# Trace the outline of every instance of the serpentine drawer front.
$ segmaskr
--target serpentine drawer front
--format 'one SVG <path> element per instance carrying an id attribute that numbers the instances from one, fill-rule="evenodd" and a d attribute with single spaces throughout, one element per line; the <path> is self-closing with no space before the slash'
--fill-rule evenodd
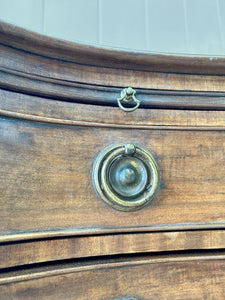
<path id="1" fill-rule="evenodd" d="M 38 268 L 34 268 L 20 272 L 8 272 L 4 274 L 4 278 L 0 278 L 0 284 L 6 283 L 0 287 L 0 295 L 1 299 L 7 299 L 9 295 L 23 299 L 30 295 L 34 295 L 38 299 L 70 299 L 72 298 L 81 300 L 94 299 L 119 300 L 171 299 L 223 299 L 225 290 L 224 284 L 225 276 L 224 271 L 225 265 L 224 256 L 202 255 L 187 256 L 183 255 L 179 257 L 171 255 L 167 257 L 137 257 L 132 259 L 118 259 L 103 261 L 96 261 L 92 263 L 75 263 Z"/>
<path id="2" fill-rule="evenodd" d="M 224 299 L 225 199 L 225 86 L 224 58 L 213 60 L 206 57 L 180 57 L 116 51 L 53 39 L 0 22 L 0 235 L 0 299 L 65 299 L 124 300 L 169 299 Z"/>
<path id="3" fill-rule="evenodd" d="M 94 230 L 98 232 L 114 232 L 139 229 L 149 230 L 160 229 L 166 226 L 170 228 L 188 229 L 201 227 L 206 223 L 219 227 L 224 219 L 225 212 L 224 199 L 225 158 L 224 154 L 225 144 L 225 132 L 212 130 L 192 131 L 188 127 L 183 130 L 151 129 L 107 128 L 103 127 L 51 124 L 47 122 L 37 122 L 3 117 L 1 121 L 1 138 L 3 142 L 1 148 L 1 164 L 4 168 L 4 180 L 1 186 L 2 191 L 1 204 L 1 235 L 17 235 L 23 232 L 45 233 L 49 231 L 72 229 L 74 233 L 88 233 Z M 122 207 L 122 211 L 116 210 L 101 201 L 93 186 L 93 165 L 99 155 L 106 147 L 117 144 L 132 143 L 152 154 L 157 165 L 157 173 L 160 180 L 154 183 L 153 189 L 158 191 L 156 197 L 150 199 L 150 204 L 137 211 L 131 212 L 124 212 L 126 205 Z M 96 107 L 104 117 L 106 110 L 111 111 L 112 117 L 117 117 L 119 109 Z M 134 206 L 135 210 L 141 208 L 145 202 L 146 187 L 137 199 L 144 202 L 138 207 Z M 33 98 L 23 95 L 22 99 L 32 102 Z M 93 109 L 90 105 L 84 105 L 87 113 Z M 69 104 L 71 109 L 76 110 L 76 104 Z M 36 103 L 41 106 L 39 98 L 35 98 Z M 132 205 L 133 201 L 127 201 L 128 205 Z M 141 168 L 148 172 L 142 163 Z M 12 93 L 5 92 L 10 98 Z M 15 100 L 19 94 L 13 94 Z M 143 182 L 144 186 L 152 184 Z"/>

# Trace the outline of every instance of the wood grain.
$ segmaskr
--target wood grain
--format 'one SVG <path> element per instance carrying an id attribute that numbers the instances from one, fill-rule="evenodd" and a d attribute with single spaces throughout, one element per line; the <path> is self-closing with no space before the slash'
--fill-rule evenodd
<path id="1" fill-rule="evenodd" d="M 111 50 L 53 39 L 1 22 L 0 27 L 0 140 L 0 242 L 0 268 L 16 267 L 14 271 L 0 270 L 0 299 L 7 299 L 110 299 L 131 296 L 141 299 L 224 299 L 224 280 L 225 256 L 223 252 L 225 236 L 225 168 L 225 85 L 224 58 L 175 56 Z M 120 143 L 137 143 L 151 151 L 158 162 L 160 174 L 160 193 L 150 206 L 135 212 L 119 212 L 107 206 L 97 197 L 92 184 L 92 166 L 97 155 L 109 144 Z M 128 86 L 135 88 L 143 104 L 142 108 L 128 115 L 115 106 L 121 89 Z M 179 251 L 210 250 L 212 254 L 172 256 L 169 251 Z M 129 257 L 118 259 L 103 259 L 108 255 L 125 255 L 151 252 L 148 257 Z M 44 267 L 29 268 L 29 264 L 46 263 Z M 56 261 L 74 259 L 73 263 L 63 264 Z M 167 256 L 156 256 L 154 252 L 167 252 Z M 92 257 L 101 257 L 99 262 Z"/>
<path id="2" fill-rule="evenodd" d="M 68 82 L 77 82 L 97 85 L 123 88 L 129 86 L 136 88 L 148 89 L 169 90 L 194 91 L 219 92 L 225 92 L 224 84 L 225 80 L 225 76 L 207 75 L 183 74 L 132 70 L 133 69 L 112 68 L 82 64 L 78 64 L 61 60 L 57 60 L 50 58 L 33 54 L 2 45 L 1 48 L 0 65 L 1 69 L 5 71 L 7 70 L 20 72 L 22 77 L 29 77 L 29 74 L 40 77 L 40 82 L 48 78 L 56 80 L 64 80 L 68 85 Z M 31 95 L 33 90 L 31 84 L 29 88 Z M 18 92 L 18 85 L 14 84 Z M 24 91 L 22 87 L 20 91 Z M 11 84 L 13 87 L 13 80 Z"/>
<path id="3" fill-rule="evenodd" d="M 21 238 L 28 233 L 30 238 L 39 236 L 59 235 L 61 231 L 65 234 L 79 234 L 129 231 L 133 230 L 146 231 L 168 229 L 224 227 L 225 223 L 224 215 L 225 171 L 223 167 L 225 158 L 225 131 L 188 131 L 123 129 L 60 125 L 31 122 L 7 118 L 3 118 L 1 122 L 1 191 L 1 208 L 0 215 L 1 241 Z M 121 142 L 131 142 L 140 144 L 151 151 L 159 164 L 161 176 L 161 190 L 159 195 L 150 206 L 140 211 L 129 213 L 116 211 L 102 203 L 97 197 L 92 184 L 92 165 L 98 153 L 108 145 Z"/>
<path id="4" fill-rule="evenodd" d="M 0 36 L 1 44 L 16 48 L 24 51 L 59 60 L 87 65 L 91 65 L 111 68 L 128 69 L 168 73 L 179 73 L 224 75 L 224 64 L 225 58 L 220 56 L 200 56 L 182 55 L 162 54 L 138 51 L 127 51 L 82 44 L 67 41 L 47 36 L 9 24 L 2 22 L 0 24 Z"/>
<path id="5" fill-rule="evenodd" d="M 83 83 L 54 79 L 47 77 L 42 77 L 35 75 L 23 73 L 14 70 L 6 69 L 0 66 L 0 87 L 4 89 L 55 99 L 80 103 L 96 104 L 114 106 L 118 106 L 117 100 L 120 96 L 121 91 L 121 87 L 101 86 Z M 137 96 L 141 103 L 140 107 L 144 108 L 148 107 L 153 108 L 167 108 L 190 109 L 211 109 L 216 110 L 225 108 L 225 94 L 220 92 L 211 93 L 209 92 L 187 91 L 189 92 L 180 91 L 156 90 L 152 89 L 137 89 Z"/>
<path id="6" fill-rule="evenodd" d="M 123 88 L 129 86 L 134 88 L 159 90 L 182 91 L 186 91 L 225 92 L 225 87 L 224 58 L 220 57 L 197 57 L 149 54 L 151 53 L 118 51 L 114 50 L 97 48 L 92 46 L 73 43 L 55 39 L 15 27 L 15 26 L 0 22 L 0 69 L 2 73 L 0 77 L 0 86 L 4 88 L 9 88 L 14 90 L 48 97 L 57 96 L 57 92 L 54 93 L 54 88 L 59 91 L 61 95 L 68 99 L 77 100 L 71 95 L 74 88 L 73 84 L 79 83 L 111 87 Z M 67 91 L 66 86 L 70 89 Z"/>
<path id="7" fill-rule="evenodd" d="M 192 250 L 221 249 L 225 248 L 225 230 L 210 230 L 202 231 L 165 232 L 143 233 L 116 234 L 92 236 L 80 236 L 67 238 L 24 241 L 4 244 L 0 244 L 0 268 L 6 268 L 30 264 L 69 259 L 91 257 L 98 256 L 145 253 L 158 252 L 173 251 Z"/>
<path id="8" fill-rule="evenodd" d="M 181 255 L 176 257 L 147 257 L 130 261 L 128 259 L 113 261 L 108 260 L 97 263 L 82 264 L 78 263 L 59 266 L 53 266 L 22 271 L 3 273 L 0 280 L 1 287 L 0 292 L 1 299 L 33 299 L 34 295 L 36 299 L 75 299 L 84 300 L 88 299 L 98 300 L 103 299 L 107 300 L 122 297 L 134 296 L 142 300 L 165 299 L 216 299 L 220 300 L 224 299 L 225 288 L 224 283 L 225 277 L 224 273 L 225 263 L 224 255 L 186 256 Z"/>
<path id="9" fill-rule="evenodd" d="M 128 128 L 145 129 L 163 129 L 204 130 L 225 130 L 225 111 L 204 110 L 198 111 L 194 110 L 158 109 L 139 109 L 132 113 L 123 112 L 120 108 L 104 106 L 82 104 L 52 100 L 44 98 L 21 94 L 4 90 L 0 90 L 0 115 L 28 120 L 35 121 L 59 124 L 76 125 L 99 127 Z"/>

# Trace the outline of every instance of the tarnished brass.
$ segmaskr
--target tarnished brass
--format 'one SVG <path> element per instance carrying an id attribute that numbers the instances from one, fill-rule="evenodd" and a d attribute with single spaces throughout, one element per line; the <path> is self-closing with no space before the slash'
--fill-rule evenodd
<path id="1" fill-rule="evenodd" d="M 144 190 L 147 183 L 148 176 L 146 167 L 140 159 L 135 157 L 129 157 L 131 156 L 126 157 L 120 156 L 114 160 L 109 168 L 108 173 L 108 178 L 113 190 L 117 192 L 118 195 L 130 198 L 136 197 L 138 195 Z"/>
<path id="2" fill-rule="evenodd" d="M 119 107 L 124 111 L 129 112 L 131 112 L 137 109 L 141 103 L 142 102 L 135 97 L 136 91 L 131 87 L 129 87 L 124 89 L 121 92 L 121 97 L 117 100 L 118 102 Z M 133 107 L 124 107 L 122 103 L 122 101 L 126 102 L 130 102 L 130 103 L 134 102 L 135 106 Z"/>
<path id="3" fill-rule="evenodd" d="M 118 144 L 116 145 L 112 145 L 103 150 L 98 156 L 94 164 L 93 171 L 93 181 L 95 189 L 99 197 L 106 203 L 117 210 L 128 211 L 138 210 L 152 202 L 157 193 L 159 182 L 158 168 L 155 160 L 151 153 L 145 149 L 135 144 Z"/>

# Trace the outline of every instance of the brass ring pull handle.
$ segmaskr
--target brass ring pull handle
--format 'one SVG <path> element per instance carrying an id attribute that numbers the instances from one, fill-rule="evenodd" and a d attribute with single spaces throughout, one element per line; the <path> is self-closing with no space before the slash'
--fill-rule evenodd
<path id="1" fill-rule="evenodd" d="M 142 102 L 135 97 L 136 92 L 133 88 L 129 87 L 124 89 L 121 92 L 121 97 L 117 100 L 118 102 L 119 107 L 124 111 L 127 112 L 131 112 L 137 109 L 141 103 Z M 130 103 L 133 102 L 137 104 L 133 107 L 124 107 L 122 103 L 122 101 L 127 102 L 127 103 L 130 102 Z"/>
<path id="2" fill-rule="evenodd" d="M 100 199 L 115 209 L 125 211 L 132 211 L 140 209 L 152 202 L 158 191 L 159 183 L 158 167 L 154 158 L 150 152 L 143 148 L 134 144 L 118 144 L 107 147 L 99 154 L 93 166 L 93 183 L 96 191 Z"/>

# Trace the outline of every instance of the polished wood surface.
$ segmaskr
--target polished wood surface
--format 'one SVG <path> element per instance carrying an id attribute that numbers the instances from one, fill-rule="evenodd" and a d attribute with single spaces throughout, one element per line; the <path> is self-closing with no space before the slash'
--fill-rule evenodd
<path id="1" fill-rule="evenodd" d="M 224 131 L 210 131 L 138 130 L 76 126 L 64 126 L 38 122 L 28 122 L 17 119 L 3 118 L 1 122 L 1 159 L 2 171 L 1 181 L 5 184 L 1 184 L 1 240 L 16 238 L 17 234 L 24 232 L 42 232 L 43 236 L 50 231 L 73 230 L 74 234 L 81 234 L 81 230 L 85 232 L 103 232 L 124 231 L 137 227 L 141 230 L 159 230 L 171 228 L 198 228 L 198 225 L 209 228 L 215 224 L 219 229 L 224 223 L 224 197 L 225 187 L 224 182 L 225 170 L 221 167 L 224 163 L 225 139 Z M 138 211 L 130 213 L 117 211 L 107 206 L 97 197 L 92 184 L 92 165 L 98 153 L 107 146 L 119 142 L 131 142 L 140 144 L 151 151 L 157 160 L 160 169 L 161 185 L 159 195 L 150 206 Z"/>
<path id="2" fill-rule="evenodd" d="M 62 97 L 73 99 L 74 101 L 81 96 L 75 87 L 81 83 L 90 85 L 93 92 L 97 94 L 98 87 L 107 87 L 110 94 L 110 88 L 131 86 L 135 88 L 159 90 L 181 91 L 216 92 L 225 92 L 224 57 L 197 57 L 164 55 L 160 55 L 138 52 L 130 52 L 98 48 L 91 46 L 68 42 L 48 37 L 1 22 L 0 27 L 0 69 L 1 73 L 0 80 L 0 87 L 19 91 L 18 90 L 28 93 L 45 95 L 46 97 L 53 96 L 57 98 Z M 182 106 L 182 102 L 179 101 L 177 107 Z M 74 97 L 71 92 L 75 92 Z"/>
<path id="3" fill-rule="evenodd" d="M 114 299 L 127 296 L 143 299 L 224 299 L 224 248 L 225 208 L 224 204 L 225 186 L 225 85 L 224 58 L 201 57 L 182 57 L 110 50 L 72 43 L 43 36 L 0 22 L 0 198 L 0 299 Z M 92 184 L 92 169 L 95 158 L 107 145 L 121 143 L 136 143 L 151 151 L 159 165 L 160 179 L 160 190 L 156 198 L 150 206 L 138 211 L 128 213 L 114 210 L 98 199 Z M 126 113 L 116 106 L 121 90 L 129 85 L 137 90 L 136 96 L 142 102 L 139 109 L 131 113 Z M 119 260 L 116 254 L 125 257 Z M 163 257 L 155 255 L 163 252 Z"/>
<path id="4" fill-rule="evenodd" d="M 126 51 L 118 49 L 106 48 L 76 43 L 58 39 L 20 28 L 7 23 L 1 22 L 0 27 L 0 34 L 1 44 L 5 45 L 28 52 L 37 54 L 41 56 L 48 57 L 64 61 L 77 63 L 85 65 L 91 65 L 109 68 L 116 68 L 128 70 L 130 69 L 134 70 L 173 73 L 200 74 L 225 75 L 224 68 L 224 64 L 225 58 L 221 56 L 214 57 L 212 56 L 200 56 L 182 55 L 162 54 L 140 51 Z"/>
<path id="5" fill-rule="evenodd" d="M 225 111 L 219 110 L 198 110 L 164 109 L 139 109 L 131 113 L 127 113 L 116 107 L 87 104 L 74 103 L 63 101 L 51 100 L 41 97 L 26 95 L 19 93 L 1 90 L 0 107 L 0 115 L 31 121 L 37 121 L 47 123 L 71 125 L 79 125 L 93 127 L 105 127 L 134 129 L 162 129 L 205 130 L 220 130 L 224 131 L 225 127 Z"/>
<path id="6" fill-rule="evenodd" d="M 225 230 L 203 230 L 201 231 L 183 231 L 165 232 L 143 233 L 136 233 L 101 235 L 69 237 L 39 240 L 32 240 L 0 244 L 0 268 L 6 268 L 38 263 L 42 263 L 52 261 L 56 261 L 68 259 L 94 257 L 104 257 L 108 255 L 117 255 L 162 252 L 168 251 L 197 250 L 216 250 L 225 248 Z"/>
<path id="7" fill-rule="evenodd" d="M 131 296 L 136 297 L 141 300 L 166 299 L 186 300 L 193 299 L 212 299 L 223 300 L 225 291 L 225 276 L 224 272 L 225 264 L 225 257 L 222 253 L 221 255 L 204 255 L 182 256 L 184 255 L 165 257 L 147 257 L 139 259 L 111 260 L 101 261 L 98 263 L 81 263 L 44 267 L 6 273 L 0 280 L 0 295 L 1 299 L 35 299 L 74 299 L 85 300 L 89 299 L 96 300 L 106 300 Z"/>
<path id="8" fill-rule="evenodd" d="M 53 99 L 58 99 L 61 101 L 71 101 L 79 103 L 95 104 L 113 106 L 118 106 L 117 100 L 120 96 L 121 91 L 121 87 L 112 87 L 84 84 L 77 82 L 73 82 L 73 83 L 60 80 L 54 80 L 50 78 L 39 78 L 36 76 L 28 74 L 27 76 L 18 72 L 11 70 L 4 70 L 0 67 L 0 86 L 5 89 L 22 92 L 28 94 L 36 95 Z M 218 92 L 214 93 L 210 92 L 188 91 L 169 91 L 165 90 L 143 89 L 137 88 L 137 97 L 141 102 L 140 107 L 143 108 L 147 107 L 151 108 L 188 109 L 205 109 L 224 110 L 225 104 L 225 96 L 224 92 Z"/>
<path id="9" fill-rule="evenodd" d="M 31 94 L 34 88 L 36 93 L 39 85 L 44 86 L 46 81 L 52 86 L 51 83 L 56 84 L 56 88 L 63 83 L 66 86 L 73 87 L 73 83 L 79 82 L 92 85 L 94 91 L 94 85 L 116 87 L 122 87 L 131 86 L 135 88 L 150 89 L 184 91 L 225 92 L 225 76 L 188 74 L 178 73 L 143 71 L 118 68 L 110 68 L 102 66 L 96 66 L 65 61 L 47 57 L 42 55 L 38 56 L 29 52 L 23 51 L 3 45 L 1 45 L 0 67 L 3 72 L 11 74 L 8 78 L 10 81 L 5 83 L 4 79 L 0 84 L 2 88 L 7 87 L 23 90 L 25 92 L 28 90 Z M 24 78 L 25 86 L 21 81 L 20 86 L 15 87 L 13 74 Z M 36 76 L 36 83 L 31 79 Z M 84 61 L 86 57 L 82 51 Z M 30 85 L 26 82 L 30 80 Z"/>

